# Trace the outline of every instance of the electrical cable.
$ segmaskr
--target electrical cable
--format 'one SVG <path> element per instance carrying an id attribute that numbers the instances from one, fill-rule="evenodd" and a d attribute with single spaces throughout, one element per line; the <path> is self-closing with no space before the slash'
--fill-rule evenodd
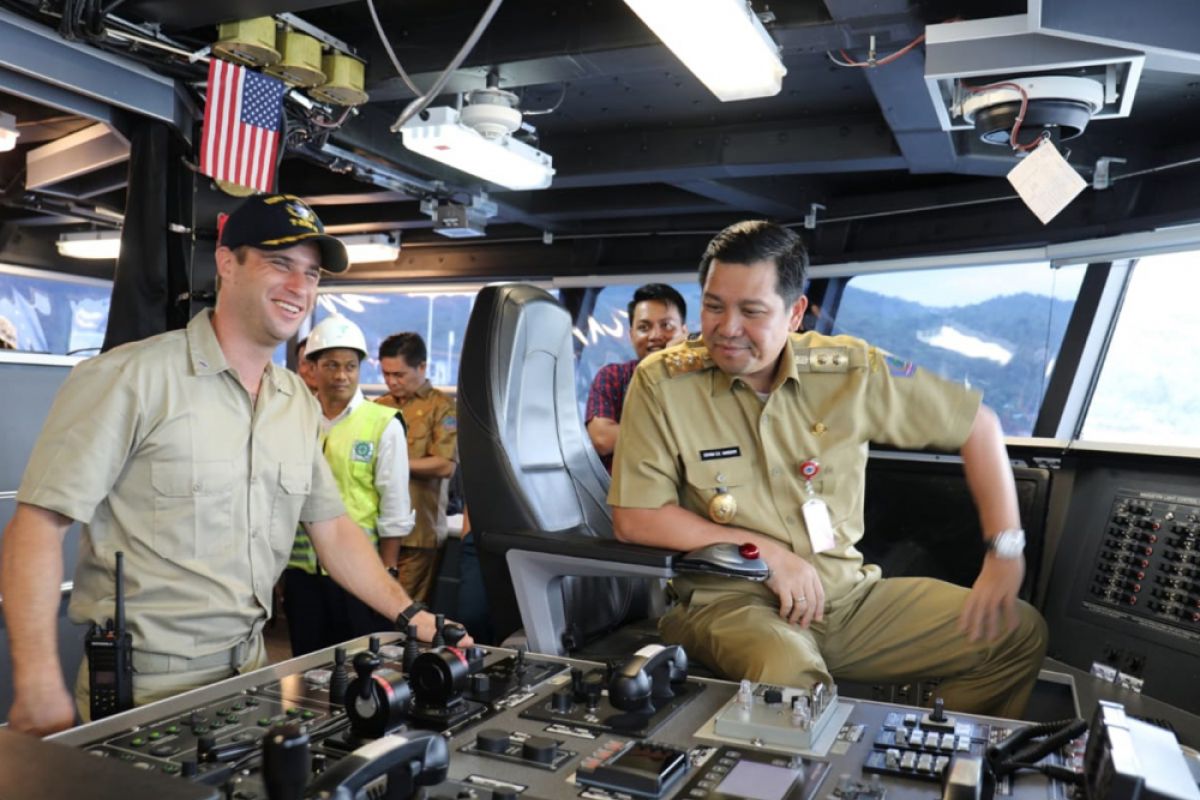
<path id="1" fill-rule="evenodd" d="M 567 84 L 565 81 L 561 83 L 561 91 L 557 100 L 550 108 L 544 109 L 522 111 L 523 116 L 533 116 L 550 114 L 558 110 L 564 101 L 567 93 Z"/>
<path id="2" fill-rule="evenodd" d="M 1110 177 L 1110 183 L 1137 176 L 1165 171 L 1185 166 L 1200 164 L 1200 157 L 1183 160 L 1120 174 Z"/>
<path id="3" fill-rule="evenodd" d="M 365 0 L 379 38 L 395 69 L 406 86 L 419 98 L 423 93 L 415 84 L 400 63 L 387 37 L 377 13 L 373 0 Z"/>
<path id="4" fill-rule="evenodd" d="M 855 68 L 873 68 L 891 63 L 909 52 L 925 40 L 926 36 L 922 33 L 902 48 L 882 58 L 876 59 L 873 47 L 870 51 L 868 60 L 863 62 L 856 61 L 842 48 L 837 51 L 845 61 L 837 60 L 830 51 L 825 52 L 830 61 L 842 67 Z"/>
<path id="5" fill-rule="evenodd" d="M 316 126 L 325 129 L 331 130 L 339 128 L 343 125 L 353 110 L 353 107 L 348 106 L 338 118 L 336 121 L 324 122 L 314 116 L 309 120 Z"/>
<path id="6" fill-rule="evenodd" d="M 1032 141 L 1026 144 L 1019 144 L 1018 135 L 1026 114 L 1029 100 L 1027 91 L 1020 84 L 1009 81 L 1003 81 L 982 86 L 975 87 L 959 83 L 962 88 L 972 93 L 978 93 L 994 89 L 1007 88 L 1015 90 L 1021 96 L 1021 105 L 1009 136 L 1009 142 L 1013 150 L 1022 151 L 1029 151 L 1039 145 L 1046 137 L 1046 132 L 1041 133 Z"/>
<path id="7" fill-rule="evenodd" d="M 491 0 L 488 6 L 468 38 L 454 58 L 426 93 L 412 101 L 403 111 L 394 124 L 389 129 L 394 133 L 400 130 L 405 123 L 425 108 L 441 91 L 454 71 L 458 69 L 480 38 L 502 3 L 502 0 Z"/>

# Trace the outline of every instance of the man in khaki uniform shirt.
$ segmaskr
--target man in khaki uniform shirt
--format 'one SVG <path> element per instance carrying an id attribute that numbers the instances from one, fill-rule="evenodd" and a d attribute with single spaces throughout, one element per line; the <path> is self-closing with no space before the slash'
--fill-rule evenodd
<path id="1" fill-rule="evenodd" d="M 288 558 L 297 523 L 303 520 L 328 572 L 347 589 L 390 619 L 413 608 L 412 600 L 391 580 L 370 543 L 347 517 L 318 442 L 318 406 L 296 374 L 271 364 L 272 353 L 312 311 L 321 269 L 340 272 L 348 267 L 343 245 L 325 233 L 313 210 L 292 195 L 249 198 L 224 224 L 216 254 L 220 289 L 215 311 L 198 314 L 187 327 L 124 346 L 78 365 L 60 390 L 28 464 L 18 495 L 18 508 L 4 535 L 0 579 L 13 662 L 15 697 L 8 722 L 17 730 L 44 735 L 71 726 L 75 709 L 61 676 L 55 625 L 62 579 L 62 540 L 73 519 L 85 523 L 69 616 L 76 622 L 100 622 L 113 614 L 115 552 L 125 553 L 127 624 L 133 640 L 134 699 L 139 705 L 266 664 L 261 631 L 270 613 L 272 588 Z M 422 638 L 431 639 L 436 624 L 428 612 L 414 615 Z M 87 716 L 86 664 L 76 694 Z"/>
<path id="2" fill-rule="evenodd" d="M 423 339 L 415 332 L 403 332 L 389 337 L 379 347 L 379 360 L 389 394 L 377 399 L 378 403 L 401 411 L 407 426 L 411 502 L 416 513 L 416 524 L 412 532 L 401 540 L 400 555 L 397 563 L 398 579 L 415 600 L 424 601 L 430 597 L 437 571 L 440 549 L 447 535 L 446 511 L 449 480 L 453 475 L 456 464 L 457 427 L 454 400 L 434 387 L 427 378 L 427 350 Z"/>
<path id="3" fill-rule="evenodd" d="M 672 584 L 681 601 L 661 620 L 661 634 L 729 677 L 804 686 L 837 678 L 872 683 L 938 678 L 948 708 L 1013 717 L 1021 715 L 1045 653 L 1045 625 L 1035 610 L 1015 597 L 1025 574 L 1016 494 L 998 420 L 977 394 L 849 337 L 791 333 L 807 307 L 802 291 L 807 256 L 796 233 L 766 222 L 747 222 L 729 227 L 710 242 L 701 266 L 703 339 L 653 354 L 639 365 L 627 397 L 609 499 L 619 540 L 686 551 L 717 542 L 756 542 L 773 575 L 764 585 L 713 576 L 678 577 Z M 863 536 L 863 493 L 869 441 L 907 448 L 961 449 L 967 481 L 992 548 L 971 591 L 933 579 L 882 579 L 878 567 L 866 565 L 855 545 Z M 829 525 L 821 526 L 822 512 L 808 500 L 823 502 Z M 912 514 L 924 513 L 915 497 Z"/>

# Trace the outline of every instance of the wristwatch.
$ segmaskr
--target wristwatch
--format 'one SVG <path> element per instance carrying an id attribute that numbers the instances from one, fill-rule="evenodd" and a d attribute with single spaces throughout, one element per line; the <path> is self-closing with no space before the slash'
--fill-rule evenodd
<path id="1" fill-rule="evenodd" d="M 418 601 L 414 601 L 411 605 L 399 612 L 395 620 L 395 629 L 402 631 L 407 631 L 408 627 L 413 624 L 413 620 L 418 613 L 429 610 L 427 605 Z"/>
<path id="2" fill-rule="evenodd" d="M 987 542 L 988 550 L 998 558 L 1004 560 L 1012 560 L 1022 557 L 1025 546 L 1025 532 L 1020 527 L 1002 530 Z"/>

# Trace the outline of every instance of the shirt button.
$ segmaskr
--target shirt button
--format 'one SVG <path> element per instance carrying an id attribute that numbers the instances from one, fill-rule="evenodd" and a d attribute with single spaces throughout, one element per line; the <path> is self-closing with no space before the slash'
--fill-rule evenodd
<path id="1" fill-rule="evenodd" d="M 200 492 L 202 487 L 200 483 L 199 482 L 192 484 L 192 490 L 195 492 Z"/>
<path id="2" fill-rule="evenodd" d="M 777 467 L 773 467 L 771 470 L 771 476 L 779 476 L 782 472 L 781 468 Z"/>

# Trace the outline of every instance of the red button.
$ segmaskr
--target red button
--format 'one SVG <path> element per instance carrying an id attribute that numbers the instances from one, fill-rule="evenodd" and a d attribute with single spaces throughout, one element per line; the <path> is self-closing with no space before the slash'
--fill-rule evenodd
<path id="1" fill-rule="evenodd" d="M 744 558 L 749 560 L 758 558 L 760 554 L 758 546 L 753 543 L 744 543 L 739 546 L 739 554 Z"/>

